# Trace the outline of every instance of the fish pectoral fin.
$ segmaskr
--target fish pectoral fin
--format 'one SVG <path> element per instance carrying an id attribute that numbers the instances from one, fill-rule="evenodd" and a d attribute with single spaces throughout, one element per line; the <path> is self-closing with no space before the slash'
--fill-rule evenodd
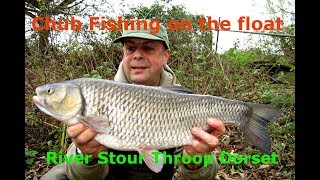
<path id="1" fill-rule="evenodd" d="M 155 150 L 148 146 L 142 145 L 138 150 L 139 154 L 144 155 L 146 156 L 143 159 L 147 166 L 153 171 L 157 173 L 158 173 L 162 170 L 163 166 L 163 157 L 162 153 L 157 150 Z"/>
<path id="2" fill-rule="evenodd" d="M 92 129 L 99 133 L 108 133 L 112 130 L 111 129 L 110 123 L 107 117 L 107 116 L 102 115 L 104 116 L 91 117 L 93 116 L 78 116 L 78 120 L 83 123 L 85 124 Z"/>

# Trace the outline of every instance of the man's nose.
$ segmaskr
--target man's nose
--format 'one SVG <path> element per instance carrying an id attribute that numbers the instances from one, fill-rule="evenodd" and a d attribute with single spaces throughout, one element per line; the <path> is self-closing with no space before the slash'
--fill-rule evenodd
<path id="1" fill-rule="evenodd" d="M 137 60 L 144 58 L 143 57 L 143 52 L 141 48 L 137 48 L 135 52 L 134 53 L 134 57 L 133 58 Z"/>

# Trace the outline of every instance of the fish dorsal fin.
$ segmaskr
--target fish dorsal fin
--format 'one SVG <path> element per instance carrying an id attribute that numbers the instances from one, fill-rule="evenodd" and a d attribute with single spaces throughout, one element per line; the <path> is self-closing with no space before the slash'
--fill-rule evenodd
<path id="1" fill-rule="evenodd" d="M 165 86 L 161 86 L 159 87 L 165 89 L 180 93 L 193 94 L 192 90 L 188 88 L 182 86 L 174 85 L 169 85 Z"/>

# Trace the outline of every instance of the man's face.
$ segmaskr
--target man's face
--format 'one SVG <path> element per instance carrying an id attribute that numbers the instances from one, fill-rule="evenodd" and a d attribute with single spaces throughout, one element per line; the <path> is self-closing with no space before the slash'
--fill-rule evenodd
<path id="1" fill-rule="evenodd" d="M 167 62 L 170 55 L 170 49 L 165 50 L 162 41 L 151 40 L 136 38 L 125 38 L 124 43 L 123 68 L 126 76 L 130 83 L 143 84 L 145 85 L 158 86 L 160 82 L 160 78 L 163 67 Z"/>

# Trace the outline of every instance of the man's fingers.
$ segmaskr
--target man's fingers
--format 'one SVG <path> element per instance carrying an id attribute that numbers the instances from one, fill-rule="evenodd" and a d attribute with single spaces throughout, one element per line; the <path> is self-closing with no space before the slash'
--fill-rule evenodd
<path id="1" fill-rule="evenodd" d="M 92 140 L 88 143 L 83 145 L 79 145 L 80 150 L 85 154 L 91 154 L 96 155 L 103 150 L 106 150 L 106 147 L 102 145 L 98 142 L 94 140 Z"/>
<path id="2" fill-rule="evenodd" d="M 88 128 L 85 130 L 79 135 L 75 137 L 76 144 L 82 145 L 80 144 L 86 144 L 90 142 L 88 141 L 91 141 L 97 134 L 98 133 L 93 130 L 89 128 Z"/>
<path id="3" fill-rule="evenodd" d="M 201 144 L 205 145 L 206 144 L 212 148 L 209 148 L 213 150 L 217 145 L 218 145 L 219 141 L 216 137 L 204 131 L 197 127 L 193 128 L 192 129 L 192 134 L 202 141 L 204 142 Z M 200 141 L 199 143 L 195 142 L 194 143 L 198 145 L 196 146 L 201 146 Z M 207 147 L 203 147 L 203 149 L 205 148 Z"/>
<path id="4" fill-rule="evenodd" d="M 207 121 L 207 122 L 213 129 L 214 130 L 210 133 L 214 136 L 219 139 L 226 131 L 226 128 L 223 122 L 220 120 L 216 118 L 209 118 Z"/>
<path id="5" fill-rule="evenodd" d="M 213 149 L 212 147 L 207 144 L 203 142 L 201 142 L 198 140 L 194 139 L 192 143 L 192 146 L 194 150 L 197 153 L 195 154 L 200 154 L 202 155 L 207 154 L 207 153 L 212 151 Z"/>
<path id="6" fill-rule="evenodd" d="M 185 146 L 184 147 L 184 151 L 186 151 L 186 153 L 192 156 L 193 155 L 197 154 L 191 145 L 187 145 Z"/>
<path id="7" fill-rule="evenodd" d="M 89 147 L 95 148 L 96 147 L 101 145 L 98 141 L 94 140 L 92 140 L 86 145 Z"/>
<path id="8" fill-rule="evenodd" d="M 68 135 L 70 138 L 74 138 L 81 134 L 84 130 L 85 131 L 88 127 L 81 123 L 78 123 L 78 124 L 68 127 L 67 130 Z"/>
<path id="9" fill-rule="evenodd" d="M 92 155 L 93 158 L 97 158 L 99 153 L 103 151 L 105 151 L 108 149 L 105 146 L 101 145 L 96 146 L 94 147 L 90 147 L 86 145 L 88 144 L 77 147 L 80 149 L 82 153 L 88 155 Z"/>

